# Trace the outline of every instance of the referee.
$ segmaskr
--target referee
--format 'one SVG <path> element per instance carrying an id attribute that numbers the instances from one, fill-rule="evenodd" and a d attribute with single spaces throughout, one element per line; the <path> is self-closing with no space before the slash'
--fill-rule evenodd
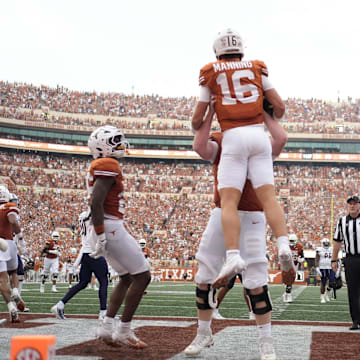
<path id="1" fill-rule="evenodd" d="M 346 257 L 344 261 L 345 269 L 345 274 L 348 291 L 348 297 L 351 317 L 354 324 L 350 328 L 350 330 L 360 330 L 360 214 L 360 201 L 359 197 L 354 195 L 347 199 L 348 215 L 341 217 L 338 222 L 333 240 L 334 240 L 332 258 L 331 262 L 333 270 L 336 272 L 338 267 L 338 253 L 341 247 L 341 243 L 344 242 L 344 250 L 346 254 Z"/>

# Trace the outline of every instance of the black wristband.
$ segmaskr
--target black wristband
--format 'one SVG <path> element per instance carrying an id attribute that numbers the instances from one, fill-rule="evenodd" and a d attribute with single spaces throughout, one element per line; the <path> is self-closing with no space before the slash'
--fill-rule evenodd
<path id="1" fill-rule="evenodd" d="M 335 263 L 339 261 L 337 260 L 331 260 L 331 263 Z"/>

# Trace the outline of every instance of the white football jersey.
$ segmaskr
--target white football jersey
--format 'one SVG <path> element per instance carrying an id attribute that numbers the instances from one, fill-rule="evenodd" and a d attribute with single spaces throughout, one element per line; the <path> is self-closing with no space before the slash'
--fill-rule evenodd
<path id="1" fill-rule="evenodd" d="M 86 217 L 79 220 L 80 224 L 80 228 L 81 238 L 82 244 L 81 253 L 91 253 L 94 251 L 96 242 L 97 240 L 96 234 L 93 226 L 91 223 L 91 219 L 90 215 Z"/>
<path id="2" fill-rule="evenodd" d="M 322 247 L 320 247 L 316 249 L 317 254 L 319 254 L 319 268 L 322 269 L 331 269 L 331 260 L 333 248 L 331 247 L 330 247 L 326 249 Z"/>

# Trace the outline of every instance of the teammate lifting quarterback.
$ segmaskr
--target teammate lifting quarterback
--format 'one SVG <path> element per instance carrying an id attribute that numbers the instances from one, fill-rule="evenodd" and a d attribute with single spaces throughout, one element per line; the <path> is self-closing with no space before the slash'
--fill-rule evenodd
<path id="1" fill-rule="evenodd" d="M 295 272 L 290 249 L 284 213 L 277 201 L 275 195 L 273 169 L 270 140 L 264 130 L 264 111 L 263 107 L 264 97 L 272 105 L 275 120 L 279 120 L 284 116 L 285 106 L 279 95 L 268 79 L 268 71 L 266 65 L 260 60 L 242 61 L 244 55 L 242 39 L 238 33 L 231 29 L 226 29 L 218 34 L 213 46 L 217 61 L 205 65 L 200 71 L 199 83 L 200 87 L 200 95 L 192 119 L 192 126 L 195 131 L 201 127 L 211 99 L 215 97 L 215 110 L 223 135 L 221 155 L 218 174 L 218 185 L 221 201 L 221 219 L 226 249 L 226 260 L 213 286 L 218 287 L 225 285 L 230 277 L 245 270 L 246 263 L 241 256 L 238 243 L 240 232 L 240 221 L 237 211 L 246 180 L 249 179 L 264 210 L 267 221 L 277 239 L 280 264 L 283 271 L 283 279 L 288 283 L 294 282 Z"/>

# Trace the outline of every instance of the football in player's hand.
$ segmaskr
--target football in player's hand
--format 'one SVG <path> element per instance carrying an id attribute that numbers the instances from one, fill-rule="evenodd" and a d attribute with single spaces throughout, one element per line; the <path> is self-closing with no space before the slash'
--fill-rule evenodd
<path id="1" fill-rule="evenodd" d="M 296 275 L 296 271 L 292 268 L 288 271 L 282 271 L 282 281 L 285 285 L 289 286 L 293 284 L 295 281 Z"/>
<path id="2" fill-rule="evenodd" d="M 274 111 L 273 105 L 264 97 L 263 102 L 263 107 L 264 111 L 270 115 L 272 117 L 273 117 Z"/>

